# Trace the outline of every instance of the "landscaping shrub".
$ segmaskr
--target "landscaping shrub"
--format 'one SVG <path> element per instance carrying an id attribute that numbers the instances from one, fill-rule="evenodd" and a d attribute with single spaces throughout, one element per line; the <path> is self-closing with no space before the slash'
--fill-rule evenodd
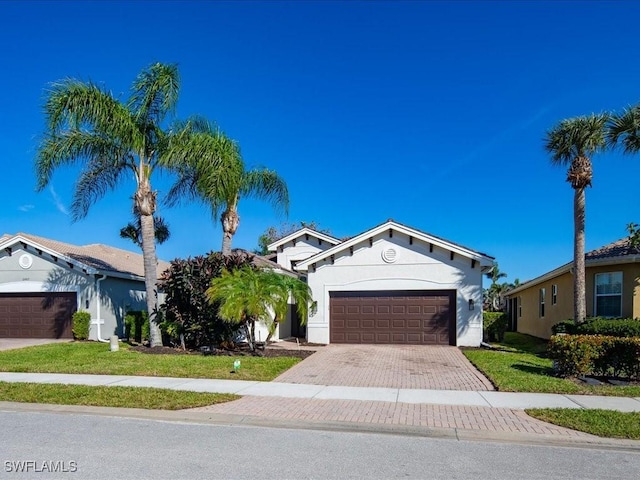
<path id="1" fill-rule="evenodd" d="M 508 327 L 508 318 L 505 312 L 483 312 L 483 337 L 485 341 L 503 341 L 505 333 Z"/>
<path id="2" fill-rule="evenodd" d="M 621 337 L 640 337 L 640 319 L 622 318 L 615 319 L 611 318 L 594 317 L 588 319 L 583 323 L 576 326 L 572 320 L 566 320 L 558 323 L 552 326 L 552 334 L 564 333 L 580 335 L 599 335 Z"/>
<path id="3" fill-rule="evenodd" d="M 553 335 L 565 333 L 570 334 L 574 334 L 576 326 L 574 320 L 565 320 L 560 322 L 553 325 L 551 329 Z"/>
<path id="4" fill-rule="evenodd" d="M 229 270 L 252 264 L 253 255 L 242 251 L 235 251 L 227 257 L 218 252 L 186 259 L 177 259 L 171 262 L 170 268 L 163 273 L 159 286 L 166 294 L 165 301 L 160 308 L 160 314 L 162 319 L 161 328 L 170 338 L 171 343 L 178 345 L 184 340 L 184 345 L 189 348 L 219 344 L 233 338 L 239 327 L 222 321 L 217 316 L 218 304 L 210 304 L 205 294 L 213 278 L 219 277 L 224 269 Z"/>
<path id="5" fill-rule="evenodd" d="M 86 311 L 78 311 L 73 314 L 72 319 L 72 332 L 75 340 L 87 340 L 89 337 L 91 317 L 90 313 Z"/>
<path id="6" fill-rule="evenodd" d="M 125 316 L 125 334 L 128 339 L 140 343 L 149 340 L 150 331 L 148 314 L 147 311 L 129 311 Z"/>
<path id="7" fill-rule="evenodd" d="M 549 342 L 549 355 L 554 360 L 555 368 L 561 376 L 575 376 L 588 375 L 625 377 L 633 379 L 640 379 L 640 337 L 619 337 L 596 335 L 553 335 Z"/>

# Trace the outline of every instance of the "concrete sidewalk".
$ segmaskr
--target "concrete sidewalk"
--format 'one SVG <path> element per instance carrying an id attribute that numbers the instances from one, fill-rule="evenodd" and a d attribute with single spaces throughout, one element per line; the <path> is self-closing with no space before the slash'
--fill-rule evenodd
<path id="1" fill-rule="evenodd" d="M 518 393 L 487 391 L 469 391 L 357 387 L 299 384 L 290 383 L 158 377 L 96 375 L 37 373 L 18 373 L 0 372 L 0 381 L 13 382 L 75 384 L 97 386 L 117 386 L 150 387 L 199 392 L 230 393 L 253 397 L 277 397 L 293 399 L 332 400 L 382 402 L 393 404 L 422 404 L 467 407 L 478 407 L 522 410 L 528 408 L 570 408 L 603 409 L 627 412 L 640 412 L 640 398 L 602 396 L 529 393 Z"/>

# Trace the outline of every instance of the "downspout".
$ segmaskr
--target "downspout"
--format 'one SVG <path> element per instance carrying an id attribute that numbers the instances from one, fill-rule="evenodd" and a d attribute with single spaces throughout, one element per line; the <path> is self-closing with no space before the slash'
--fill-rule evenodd
<path id="1" fill-rule="evenodd" d="M 101 318 L 101 311 L 100 288 L 100 282 L 104 280 L 107 277 L 104 273 L 100 278 L 96 278 L 96 311 L 97 333 L 97 339 L 99 342 L 108 343 L 111 341 L 101 338 L 101 328 L 100 324 Z"/>

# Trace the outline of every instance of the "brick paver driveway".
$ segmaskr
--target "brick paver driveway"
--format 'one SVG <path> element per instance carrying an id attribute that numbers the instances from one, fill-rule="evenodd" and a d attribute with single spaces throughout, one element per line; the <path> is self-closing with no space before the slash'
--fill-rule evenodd
<path id="1" fill-rule="evenodd" d="M 479 372 L 470 363 L 458 348 L 447 346 L 358 345 L 339 345 L 331 344 L 321 349 L 274 380 L 278 382 L 322 385 L 419 389 L 460 390 L 479 391 L 494 390 L 490 382 Z"/>

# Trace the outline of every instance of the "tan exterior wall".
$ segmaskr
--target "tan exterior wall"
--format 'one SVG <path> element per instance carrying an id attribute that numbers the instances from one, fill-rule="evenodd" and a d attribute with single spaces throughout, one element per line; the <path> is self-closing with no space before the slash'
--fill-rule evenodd
<path id="1" fill-rule="evenodd" d="M 549 338 L 551 334 L 551 327 L 559 321 L 573 319 L 573 276 L 568 272 L 552 279 L 539 283 L 514 294 L 510 298 L 518 298 L 517 323 L 517 331 L 541 338 Z M 622 307 L 622 317 L 640 318 L 640 301 L 640 264 L 634 263 L 622 264 L 592 267 L 586 267 L 586 300 L 587 316 L 593 316 L 595 308 L 594 286 L 596 274 L 601 273 L 622 272 L 623 278 Z M 539 297 L 541 288 L 546 288 L 545 309 L 544 317 L 540 317 L 540 306 Z M 552 301 L 552 288 L 553 284 L 557 285 L 557 301 L 555 306 Z"/>

